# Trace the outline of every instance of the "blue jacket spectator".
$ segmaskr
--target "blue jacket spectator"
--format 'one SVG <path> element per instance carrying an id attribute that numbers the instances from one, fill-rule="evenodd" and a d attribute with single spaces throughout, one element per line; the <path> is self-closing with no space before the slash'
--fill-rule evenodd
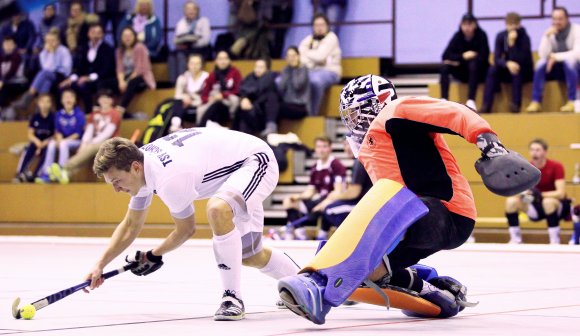
<path id="1" fill-rule="evenodd" d="M 26 52 L 30 53 L 32 50 L 36 42 L 36 31 L 33 23 L 23 14 L 13 16 L 2 28 L 0 35 L 3 36 L 12 36 L 16 43 L 17 47 L 21 54 Z"/>
<path id="2" fill-rule="evenodd" d="M 159 57 L 161 51 L 162 45 L 163 32 L 159 18 L 155 14 L 153 8 L 153 4 L 151 0 L 137 0 L 134 12 L 125 16 L 119 26 L 119 31 L 122 32 L 125 27 L 131 27 L 137 34 L 138 41 L 146 45 L 149 52 L 149 56 L 153 59 Z M 120 41 L 120 36 L 118 38 Z"/>

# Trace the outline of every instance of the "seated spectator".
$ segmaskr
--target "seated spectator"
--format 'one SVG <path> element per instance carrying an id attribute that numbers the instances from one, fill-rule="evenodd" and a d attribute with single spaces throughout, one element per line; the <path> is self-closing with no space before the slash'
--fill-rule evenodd
<path id="1" fill-rule="evenodd" d="M 7 107 L 14 97 L 17 96 L 26 90 L 26 80 L 23 75 L 23 67 L 22 58 L 19 52 L 17 51 L 15 42 L 13 36 L 7 36 L 3 38 L 2 47 L 2 53 L 0 53 L 0 109 Z M 4 119 L 13 119 L 14 117 L 13 113 L 9 113 L 6 111 L 1 111 L 0 116 Z"/>
<path id="2" fill-rule="evenodd" d="M 65 35 L 65 39 L 66 45 L 69 49 L 72 55 L 76 55 L 79 48 L 80 48 L 88 44 L 88 31 L 90 24 L 99 24 L 99 18 L 94 14 L 86 13 L 83 8 L 82 3 L 78 1 L 74 1 L 70 4 L 69 15 L 67 21 Z"/>
<path id="3" fill-rule="evenodd" d="M 317 8 L 313 8 L 313 13 L 321 13 L 325 15 L 333 25 L 330 30 L 334 31 L 338 35 L 340 26 L 335 24 L 344 21 L 347 3 L 347 0 L 312 0 L 313 6 L 317 4 Z"/>
<path id="4" fill-rule="evenodd" d="M 359 201 L 373 185 L 373 184 L 363 165 L 355 158 L 352 173 L 351 182 L 347 184 L 346 189 L 340 189 L 336 188 L 320 203 L 313 208 L 312 212 L 322 212 L 321 226 L 317 236 L 317 240 L 327 240 L 330 228 L 333 227 L 338 228 L 348 215 L 354 208 Z M 350 158 L 353 158 L 353 153 L 346 139 L 343 144 L 345 152 Z"/>
<path id="5" fill-rule="evenodd" d="M 160 21 L 154 12 L 152 0 L 137 0 L 135 4 L 135 8 L 134 12 L 126 15 L 121 22 L 119 26 L 122 34 L 126 27 L 132 28 L 136 32 L 138 41 L 143 43 L 147 47 L 149 54 L 152 60 L 156 60 L 161 56 L 160 53 L 163 46 L 163 33 Z"/>
<path id="6" fill-rule="evenodd" d="M 68 49 L 60 43 L 59 33 L 57 29 L 52 29 L 45 37 L 45 45 L 39 56 L 41 70 L 36 74 L 28 91 L 13 105 L 16 109 L 25 110 L 37 94 L 45 94 L 50 92 L 71 73 L 72 65 L 72 58 Z"/>
<path id="7" fill-rule="evenodd" d="M 109 22 L 111 22 L 112 28 L 112 35 L 116 47 L 118 42 L 119 30 L 118 28 L 121 21 L 126 14 L 130 10 L 131 4 L 131 0 L 120 0 L 116 1 L 104 0 L 94 0 L 94 9 L 95 13 L 99 16 L 100 23 L 105 31 L 107 31 L 107 27 Z"/>
<path id="8" fill-rule="evenodd" d="M 578 73 L 580 70 L 580 24 L 574 24 L 570 22 L 568 12 L 565 7 L 555 7 L 552 12 L 552 25 L 546 31 L 541 39 L 538 53 L 540 58 L 535 67 L 533 82 L 532 101 L 526 110 L 529 112 L 538 112 L 542 110 L 541 104 L 545 82 L 547 80 L 556 80 L 565 82 L 567 86 L 567 103 L 561 107 L 560 112 L 574 112 L 574 101 L 577 97 Z"/>
<path id="9" fill-rule="evenodd" d="M 277 83 L 281 98 L 281 103 L 280 107 L 279 118 L 290 119 L 300 119 L 305 117 L 309 114 L 310 104 L 310 89 L 308 69 L 300 63 L 300 55 L 298 49 L 294 46 L 290 46 L 286 53 L 286 65 L 278 78 Z"/>
<path id="10" fill-rule="evenodd" d="M 175 30 L 175 36 L 174 40 L 175 48 L 175 70 L 172 71 L 172 78 L 173 80 L 180 74 L 186 70 L 188 56 L 192 54 L 199 54 L 206 60 L 211 58 L 211 51 L 210 44 L 211 33 L 210 22 L 208 18 L 200 16 L 200 9 L 198 4 L 193 1 L 187 1 L 183 6 L 184 16 L 177 23 Z"/>
<path id="11" fill-rule="evenodd" d="M 57 111 L 54 120 L 55 131 L 54 138 L 49 141 L 47 150 L 41 174 L 36 180 L 37 183 L 48 183 L 55 180 L 49 178 L 49 172 L 50 168 L 55 161 L 56 150 L 58 147 L 58 165 L 63 166 L 68 162 L 71 152 L 76 151 L 79 147 L 81 143 L 81 138 L 84 132 L 85 124 L 85 114 L 76 104 L 76 95 L 74 91 L 70 89 L 65 89 L 61 96 L 61 103 L 63 108 Z"/>
<path id="12" fill-rule="evenodd" d="M 264 59 L 259 59 L 255 62 L 254 71 L 247 76 L 241 83 L 240 88 L 240 105 L 236 112 L 232 129 L 251 134 L 261 131 L 260 136 L 264 137 L 271 133 L 277 133 L 278 129 L 277 124 L 279 109 L 279 98 L 276 87 L 274 74 L 270 70 L 269 61 Z"/>
<path id="13" fill-rule="evenodd" d="M 93 106 L 93 99 L 96 92 L 101 89 L 116 90 L 118 86 L 116 78 L 115 57 L 115 50 L 104 39 L 104 32 L 101 24 L 92 24 L 88 32 L 89 40 L 86 45 L 79 47 L 78 57 L 75 59 L 73 73 L 65 80 L 60 83 L 59 87 L 63 89 L 71 87 L 83 100 L 83 104 L 84 110 L 88 112 L 92 110 Z"/>
<path id="14" fill-rule="evenodd" d="M 316 115 L 320 114 L 320 108 L 326 89 L 340 81 L 342 71 L 341 60 L 341 51 L 338 38 L 334 33 L 329 30 L 329 23 L 327 18 L 322 14 L 316 14 L 312 21 L 313 33 L 302 40 L 299 47 L 301 62 L 310 70 L 309 77 L 311 88 L 311 102 L 310 111 L 311 115 Z"/>
<path id="15" fill-rule="evenodd" d="M 531 81 L 533 76 L 533 64 L 530 39 L 524 27 L 521 26 L 521 18 L 519 14 L 510 11 L 505 18 L 506 29 L 498 34 L 495 41 L 494 58 L 494 64 L 489 69 L 486 82 L 483 101 L 483 105 L 480 112 L 486 113 L 490 112 L 492 107 L 495 93 L 499 91 L 500 87 L 500 82 L 512 82 L 512 98 L 509 108 L 510 112 L 515 113 L 520 112 L 522 97 L 522 89 L 523 83 Z"/>
<path id="16" fill-rule="evenodd" d="M 151 61 L 150 61 L 147 49 L 142 43 L 138 41 L 137 35 L 133 29 L 129 27 L 125 27 L 121 33 L 121 41 L 116 52 L 116 67 L 118 86 L 119 91 L 122 96 L 120 106 L 123 114 L 136 94 L 143 91 L 148 88 L 152 90 L 156 89 L 156 84 L 152 69 Z M 124 117 L 130 117 L 130 114 L 125 114 Z"/>
<path id="17" fill-rule="evenodd" d="M 21 55 L 28 54 L 32 52 L 36 42 L 36 31 L 34 25 L 25 14 L 19 14 L 11 17 L 11 19 L 4 24 L 0 32 L 1 37 L 11 36 L 15 40 L 18 50 Z"/>
<path id="18" fill-rule="evenodd" d="M 54 117 L 52 113 L 52 98 L 47 94 L 41 94 L 37 102 L 37 110 L 31 118 L 29 122 L 28 135 L 30 142 L 20 161 L 17 171 L 15 182 L 32 182 L 38 174 L 42 166 L 48 144 L 54 133 Z M 38 164 L 33 173 L 28 172 L 34 157 L 38 157 Z"/>
<path id="19" fill-rule="evenodd" d="M 113 96 L 111 91 L 105 89 L 100 91 L 97 95 L 98 106 L 90 115 L 87 122 L 87 126 L 81 140 L 81 144 L 76 154 L 67 162 L 62 166 L 55 163 L 50 167 L 49 172 L 60 184 L 67 184 L 72 176 L 84 165 L 91 164 L 101 144 L 106 140 L 113 137 L 118 136 L 122 117 L 120 113 L 114 106 Z"/>
<path id="20" fill-rule="evenodd" d="M 177 79 L 175 91 L 175 97 L 176 103 L 173 108 L 174 112 L 171 122 L 170 132 L 174 132 L 182 128 L 187 128 L 195 126 L 196 122 L 197 109 L 202 103 L 201 92 L 204 84 L 209 75 L 203 68 L 203 62 L 202 57 L 198 54 L 191 54 L 188 60 L 188 69 L 181 75 Z"/>
<path id="21" fill-rule="evenodd" d="M 12 37 L 16 43 L 17 49 L 22 57 L 22 61 L 24 65 L 24 76 L 28 78 L 32 78 L 38 70 L 36 64 L 36 58 L 32 55 L 34 47 L 36 43 L 36 38 L 37 34 L 34 25 L 25 14 L 18 14 L 11 17 L 11 19 L 4 24 L 0 32 L 0 37 L 12 36 Z"/>
<path id="22" fill-rule="evenodd" d="M 35 47 L 35 53 L 39 52 L 43 49 L 44 43 L 44 37 L 52 28 L 56 28 L 59 30 L 61 39 L 61 41 L 64 36 L 64 32 L 66 31 L 66 21 L 62 18 L 56 14 L 56 6 L 53 2 L 44 6 L 43 12 L 43 16 L 38 24 L 38 36 L 37 43 Z"/>
<path id="23" fill-rule="evenodd" d="M 315 225 L 322 212 L 323 208 L 314 213 L 314 208 L 319 204 L 323 202 L 327 196 L 335 190 L 343 190 L 346 182 L 346 169 L 338 159 L 331 155 L 332 148 L 330 139 L 324 136 L 315 138 L 315 153 L 318 159 L 310 174 L 310 182 L 306 190 L 300 194 L 294 194 L 284 199 L 283 205 L 287 212 L 287 222 L 285 239 L 292 239 L 296 238 L 302 240 L 307 239 L 304 227 L 305 223 Z"/>
<path id="24" fill-rule="evenodd" d="M 198 108 L 197 115 L 198 126 L 206 126 L 208 121 L 216 122 L 222 126 L 228 124 L 239 105 L 239 89 L 242 77 L 238 69 L 231 64 L 231 59 L 226 51 L 219 51 L 216 56 L 214 71 L 210 73 L 204 85 L 201 95 L 203 105 Z"/>
<path id="25" fill-rule="evenodd" d="M 510 243 L 518 244 L 523 242 L 519 225 L 519 212 L 525 212 L 531 221 L 547 220 L 549 237 L 551 244 L 560 244 L 560 238 L 559 236 L 560 230 L 559 224 L 561 211 L 563 207 L 562 202 L 566 195 L 565 186 L 565 175 L 563 166 L 560 162 L 553 160 L 547 158 L 548 145 L 543 139 L 533 139 L 529 145 L 529 152 L 531 159 L 531 163 L 541 171 L 541 180 L 533 189 L 516 196 L 506 198 L 506 216 L 508 221 L 510 237 Z"/>
<path id="26" fill-rule="evenodd" d="M 292 21 L 294 10 L 294 0 L 278 0 L 272 2 L 272 14 L 269 20 L 272 24 L 283 25 L 289 25 Z M 274 28 L 273 34 L 273 38 L 271 42 L 271 59 L 277 59 L 282 57 L 283 49 L 285 44 L 286 34 L 289 26 L 281 27 Z"/>
<path id="27" fill-rule="evenodd" d="M 449 97 L 450 74 L 456 79 L 464 83 L 468 83 L 468 101 L 464 104 L 475 111 L 477 108 L 475 102 L 478 83 L 484 82 L 489 64 L 489 48 L 487 35 L 478 25 L 476 18 L 471 13 L 467 13 L 462 17 L 460 28 L 453 36 L 442 55 L 443 63 L 441 70 L 440 84 L 441 88 L 441 97 L 447 100 Z"/>

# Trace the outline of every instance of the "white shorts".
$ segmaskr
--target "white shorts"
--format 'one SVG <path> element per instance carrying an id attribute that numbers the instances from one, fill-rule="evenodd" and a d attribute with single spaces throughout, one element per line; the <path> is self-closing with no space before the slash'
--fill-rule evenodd
<path id="1" fill-rule="evenodd" d="M 264 214 L 263 203 L 265 199 L 271 195 L 278 182 L 279 174 L 279 170 L 277 162 L 271 149 L 263 152 L 257 153 L 248 158 L 244 163 L 241 168 L 232 173 L 229 177 L 218 190 L 214 196 L 224 200 L 229 204 L 234 213 L 234 223 L 236 227 L 240 232 L 242 236 L 244 250 L 251 250 L 249 255 L 253 255 L 261 250 L 261 242 L 257 242 L 258 232 L 260 239 L 263 233 L 264 221 Z"/>

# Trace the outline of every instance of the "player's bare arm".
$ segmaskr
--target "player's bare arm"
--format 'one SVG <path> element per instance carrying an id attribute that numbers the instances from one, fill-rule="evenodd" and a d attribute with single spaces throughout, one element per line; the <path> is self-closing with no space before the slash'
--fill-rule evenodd
<path id="1" fill-rule="evenodd" d="M 194 235 L 196 229 L 195 224 L 195 215 L 193 214 L 190 216 L 182 219 L 173 217 L 173 220 L 175 224 L 175 228 L 166 238 L 161 245 L 153 249 L 152 252 L 155 256 L 161 256 L 179 247 L 190 238 Z"/>

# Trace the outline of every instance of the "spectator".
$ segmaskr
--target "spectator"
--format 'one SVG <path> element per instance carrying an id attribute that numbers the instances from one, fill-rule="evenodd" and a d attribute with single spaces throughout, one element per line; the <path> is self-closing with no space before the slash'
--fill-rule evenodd
<path id="1" fill-rule="evenodd" d="M 151 65 L 147 49 L 142 43 L 138 41 L 136 32 L 130 27 L 126 27 L 122 30 L 120 44 L 116 52 L 116 70 L 117 74 L 118 88 L 122 96 L 120 105 L 122 114 L 123 114 L 136 94 L 143 91 L 147 88 L 153 90 L 156 88 L 156 84 Z M 126 117 L 131 116 L 127 114 Z"/>
<path id="2" fill-rule="evenodd" d="M 72 1 L 70 6 L 65 35 L 66 44 L 72 54 L 76 55 L 77 49 L 88 44 L 88 30 L 90 25 L 99 23 L 99 18 L 94 14 L 89 14 L 85 12 L 81 3 L 77 1 Z"/>
<path id="3" fill-rule="evenodd" d="M 312 1 L 314 8 L 314 13 L 320 13 L 324 14 L 333 25 L 331 29 L 333 31 L 338 35 L 340 26 L 336 25 L 336 23 L 340 23 L 344 21 L 347 3 L 347 0 L 314 0 Z"/>
<path id="4" fill-rule="evenodd" d="M 204 84 L 209 75 L 203 68 L 203 60 L 200 54 L 191 54 L 188 59 L 188 69 L 181 75 L 177 79 L 174 97 L 176 101 L 174 108 L 174 117 L 172 118 L 170 132 L 176 131 L 182 127 L 186 128 L 193 127 L 196 123 L 197 108 L 202 104 L 201 92 Z"/>
<path id="5" fill-rule="evenodd" d="M 93 98 L 95 93 L 99 90 L 105 88 L 114 91 L 117 87 L 115 64 L 112 60 L 115 60 L 115 50 L 104 39 L 104 34 L 103 27 L 99 24 L 92 24 L 89 28 L 88 34 L 89 40 L 87 44 L 80 47 L 78 56 L 75 60 L 74 69 L 73 73 L 58 86 L 62 89 L 72 87 L 79 96 L 82 97 L 84 110 L 88 113 L 93 107 Z"/>
<path id="6" fill-rule="evenodd" d="M 29 89 L 13 106 L 17 109 L 23 110 L 27 108 L 30 103 L 38 93 L 45 94 L 51 92 L 52 89 L 66 78 L 71 73 L 72 65 L 72 58 L 70 52 L 65 46 L 61 45 L 58 30 L 53 28 L 45 37 L 45 43 L 44 48 L 40 53 L 39 58 L 41 69 L 35 76 Z"/>
<path id="7" fill-rule="evenodd" d="M 276 0 L 272 2 L 272 8 L 271 23 L 281 25 L 289 25 L 292 21 L 294 10 L 294 0 Z M 271 58 L 276 59 L 281 58 L 285 42 L 286 34 L 289 27 L 279 27 L 274 29 L 273 34 L 273 38 L 271 48 Z"/>
<path id="8" fill-rule="evenodd" d="M 339 189 L 335 188 L 324 200 L 313 208 L 312 212 L 322 212 L 321 227 L 317 235 L 317 240 L 327 240 L 329 231 L 331 227 L 339 227 L 359 201 L 373 185 L 370 178 L 361 162 L 355 159 L 352 171 L 352 177 L 351 182 L 347 185 L 346 189 Z M 350 158 L 353 158 L 353 153 L 346 139 L 343 144 L 345 152 Z"/>
<path id="9" fill-rule="evenodd" d="M 335 190 L 343 190 L 344 188 L 346 173 L 346 169 L 338 159 L 331 155 L 331 140 L 324 136 L 315 138 L 315 153 L 318 159 L 310 174 L 310 182 L 306 190 L 300 194 L 294 194 L 284 199 L 283 205 L 287 212 L 287 219 L 286 234 L 285 239 L 292 239 L 295 237 L 301 240 L 307 239 L 304 227 L 305 223 L 315 224 L 322 211 L 313 212 L 314 208 L 319 204 L 324 201 L 327 196 Z"/>
<path id="10" fill-rule="evenodd" d="M 104 0 L 94 0 L 94 7 L 95 13 L 100 17 L 100 23 L 105 31 L 106 31 L 109 22 L 111 22 L 113 39 L 116 47 L 118 39 L 116 38 L 119 36 L 119 32 L 118 28 L 121 21 L 126 14 L 129 10 L 131 5 L 131 0 L 120 0 L 116 1 Z"/>
<path id="11" fill-rule="evenodd" d="M 197 115 L 198 126 L 206 126 L 208 121 L 216 122 L 223 126 L 229 122 L 239 105 L 239 90 L 242 77 L 238 69 L 232 65 L 229 55 L 226 51 L 219 51 L 216 56 L 214 72 L 210 73 L 204 85 L 201 95 L 203 105 L 198 108 Z"/>
<path id="12" fill-rule="evenodd" d="M 67 162 L 62 166 L 55 163 L 49 168 L 49 173 L 57 179 L 60 184 L 67 184 L 71 176 L 75 174 L 81 166 L 91 163 L 98 150 L 100 145 L 106 140 L 118 135 L 121 121 L 121 114 L 114 106 L 112 91 L 104 89 L 97 94 L 98 107 L 90 114 L 85 131 L 82 137 L 81 144 L 76 154 Z"/>
<path id="13" fill-rule="evenodd" d="M 302 40 L 299 47 L 301 63 L 310 69 L 309 77 L 311 88 L 311 102 L 310 113 L 317 116 L 320 112 L 320 107 L 326 89 L 332 85 L 338 83 L 341 77 L 342 70 L 341 61 L 341 51 L 337 36 L 329 30 L 329 20 L 322 14 L 316 14 L 312 21 L 313 33 Z"/>
<path id="14" fill-rule="evenodd" d="M 566 195 L 565 188 L 565 175 L 563 166 L 560 162 L 553 160 L 547 158 L 548 145 L 543 139 L 533 139 L 529 145 L 529 153 L 531 157 L 531 163 L 541 171 L 541 179 L 534 189 L 528 191 L 518 196 L 508 197 L 506 200 L 506 216 L 509 224 L 510 242 L 517 244 L 522 243 L 521 231 L 519 225 L 519 212 L 526 212 L 531 221 L 547 220 L 549 237 L 551 244 L 560 244 L 560 239 L 559 235 L 560 231 L 559 225 L 560 215 L 563 207 L 562 202 Z"/>
<path id="15" fill-rule="evenodd" d="M 208 18 L 200 16 L 200 9 L 198 4 L 193 1 L 187 1 L 183 6 L 184 16 L 176 23 L 174 43 L 176 48 L 175 55 L 175 70 L 172 71 L 172 80 L 185 71 L 187 67 L 186 61 L 191 54 L 199 54 L 206 60 L 211 58 L 211 51 L 210 44 L 211 33 L 210 22 Z"/>
<path id="16" fill-rule="evenodd" d="M 7 36 L 3 38 L 2 47 L 2 53 L 0 53 L 0 109 L 2 109 L 9 104 L 13 97 L 17 96 L 26 90 L 25 83 L 26 81 L 23 75 L 23 66 L 22 57 L 16 48 L 16 44 L 14 38 L 11 36 Z M 3 118 L 12 119 L 13 117 L 7 118 L 9 117 L 3 112 L 0 114 Z"/>
<path id="17" fill-rule="evenodd" d="M 490 112 L 492 107 L 495 93 L 499 91 L 500 87 L 500 82 L 512 82 L 512 98 L 509 108 L 510 112 L 515 113 L 520 112 L 522 97 L 522 89 L 523 83 L 531 81 L 533 76 L 533 64 L 530 39 L 524 27 L 521 26 L 521 19 L 520 15 L 514 12 L 509 12 L 505 19 L 506 29 L 498 34 L 495 41 L 494 58 L 494 64 L 489 69 L 486 82 L 483 101 L 483 105 L 480 112 L 486 113 Z"/>
<path id="18" fill-rule="evenodd" d="M 258 59 L 255 63 L 254 70 L 242 82 L 240 86 L 240 105 L 236 112 L 232 129 L 251 134 L 261 131 L 260 136 L 264 137 L 271 133 L 277 133 L 278 129 L 277 124 L 279 109 L 279 97 L 276 89 L 275 78 L 270 69 L 269 61 L 265 59 Z"/>
<path id="19" fill-rule="evenodd" d="M 46 151 L 47 146 L 54 133 L 54 117 L 52 113 L 52 101 L 50 96 L 46 94 L 42 94 L 39 98 L 37 104 L 37 110 L 31 118 L 29 122 L 28 135 L 30 142 L 20 161 L 17 171 L 15 182 L 32 182 L 38 174 L 42 165 Z M 30 174 L 29 169 L 31 163 L 35 156 L 38 157 L 38 164 L 35 169 L 34 173 Z"/>
<path id="20" fill-rule="evenodd" d="M 43 48 L 44 42 L 44 37 L 52 28 L 56 28 L 59 30 L 61 39 L 64 37 L 64 33 L 66 29 L 66 21 L 62 18 L 56 14 L 56 5 L 53 3 L 44 6 L 43 12 L 43 16 L 38 25 L 38 36 L 35 53 L 38 53 Z"/>
<path id="21" fill-rule="evenodd" d="M 449 87 L 449 76 L 451 75 L 456 79 L 464 83 L 468 83 L 468 99 L 465 105 L 474 110 L 477 109 L 475 102 L 478 83 L 484 82 L 489 64 L 489 47 L 486 33 L 479 27 L 476 19 L 471 13 L 467 13 L 462 17 L 460 28 L 453 36 L 442 56 L 443 62 L 440 81 L 441 89 L 441 97 L 446 100 L 450 97 L 448 93 Z"/>
<path id="22" fill-rule="evenodd" d="M 37 183 L 47 183 L 54 181 L 54 177 L 50 178 L 49 173 L 50 168 L 55 161 L 56 150 L 58 147 L 58 165 L 63 166 L 68 162 L 71 152 L 76 151 L 80 145 L 85 126 L 85 114 L 76 104 L 76 95 L 74 91 L 70 89 L 65 89 L 61 96 L 61 103 L 63 108 L 57 111 L 54 120 L 55 133 L 54 138 L 49 141 L 47 150 L 40 176 L 36 180 Z"/>
<path id="23" fill-rule="evenodd" d="M 22 55 L 29 54 L 31 53 L 36 42 L 36 31 L 33 23 L 29 20 L 25 14 L 19 14 L 11 17 L 11 19 L 1 29 L 0 36 L 4 37 L 8 36 L 12 36 L 16 43 L 18 51 Z"/>
<path id="24" fill-rule="evenodd" d="M 161 55 L 163 33 L 160 21 L 154 12 L 152 0 L 137 0 L 135 4 L 135 8 L 134 12 L 126 15 L 120 23 L 119 28 L 122 34 L 126 27 L 131 27 L 136 32 L 138 41 L 143 43 L 147 48 L 150 56 L 152 60 L 157 60 Z"/>
<path id="25" fill-rule="evenodd" d="M 570 23 L 568 12 L 565 7 L 555 7 L 552 12 L 552 25 L 546 31 L 541 39 L 538 51 L 540 59 L 536 64 L 533 81 L 532 101 L 526 110 L 529 112 L 538 112 L 542 110 L 541 105 L 545 81 L 552 79 L 565 82 L 567 86 L 567 94 L 568 100 L 566 104 L 561 107 L 560 112 L 574 112 L 574 101 L 577 97 L 578 72 L 580 71 L 580 25 Z"/>
<path id="26" fill-rule="evenodd" d="M 78 3 L 80 4 L 82 8 L 89 10 L 92 0 L 60 0 L 58 1 L 59 5 L 58 10 L 59 10 L 60 16 L 66 17 L 70 14 L 70 10 L 74 3 Z"/>
<path id="27" fill-rule="evenodd" d="M 299 119 L 303 118 L 309 114 L 310 104 L 310 89 L 308 69 L 300 63 L 300 55 L 296 46 L 290 46 L 286 52 L 286 65 L 283 69 L 279 77 L 278 83 L 278 87 L 282 100 L 280 108 L 279 117 L 289 119 Z"/>
<path id="28" fill-rule="evenodd" d="M 272 38 L 270 30 L 267 24 L 272 18 L 272 7 L 273 1 L 237 0 L 232 0 L 230 9 L 236 10 L 235 23 L 235 41 L 231 46 L 230 51 L 235 57 L 247 59 L 270 58 L 270 42 Z M 218 43 L 216 42 L 216 48 Z"/>

